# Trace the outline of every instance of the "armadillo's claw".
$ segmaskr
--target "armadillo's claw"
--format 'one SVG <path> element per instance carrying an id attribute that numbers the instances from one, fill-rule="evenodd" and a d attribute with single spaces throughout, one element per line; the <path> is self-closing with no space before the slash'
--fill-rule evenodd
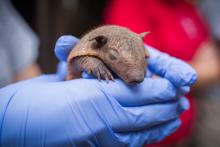
<path id="1" fill-rule="evenodd" d="M 114 76 L 113 78 L 112 74 L 110 80 L 114 81 Z"/>
<path id="2" fill-rule="evenodd" d="M 101 78 L 102 79 L 104 80 L 105 78 L 105 70 L 104 70 L 101 68 L 97 69 L 99 70 Z"/>
<path id="3" fill-rule="evenodd" d="M 111 81 L 114 81 L 114 78 L 109 70 L 106 72 L 108 77 Z"/>
<path id="4" fill-rule="evenodd" d="M 107 83 L 109 83 L 109 79 L 107 73 L 105 73 L 105 79 Z"/>
<path id="5" fill-rule="evenodd" d="M 98 72 L 97 70 L 96 75 L 99 81 L 101 81 L 101 76 L 99 70 Z"/>
<path id="6" fill-rule="evenodd" d="M 80 62 L 81 68 L 86 71 L 89 73 L 87 74 L 94 75 L 99 81 L 102 80 L 106 80 L 107 84 L 108 83 L 110 79 L 111 80 L 113 81 L 114 79 L 111 73 L 111 72 L 102 61 L 96 58 L 92 57 L 81 57 L 83 58 L 78 58 L 82 60 L 79 60 L 83 62 Z"/>
<path id="7" fill-rule="evenodd" d="M 111 73 L 108 68 L 105 68 L 103 71 L 104 75 L 103 73 L 104 78 L 107 82 L 108 84 L 109 80 L 114 81 L 114 79 Z"/>

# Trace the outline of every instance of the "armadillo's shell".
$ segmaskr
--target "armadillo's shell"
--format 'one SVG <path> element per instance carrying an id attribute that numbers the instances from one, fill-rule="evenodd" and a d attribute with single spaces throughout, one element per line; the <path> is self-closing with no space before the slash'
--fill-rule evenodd
<path id="1" fill-rule="evenodd" d="M 107 25 L 105 26 L 99 27 L 86 34 L 86 35 L 82 37 L 79 43 L 73 48 L 68 57 L 68 62 L 72 61 L 75 58 L 81 56 L 94 56 L 101 59 L 101 60 L 104 59 L 104 56 L 96 49 L 91 48 L 91 41 L 87 41 L 98 35 L 103 35 L 109 37 L 107 38 L 111 38 L 112 34 L 117 35 L 123 35 L 129 37 L 129 36 L 133 38 L 138 38 L 136 33 L 131 32 L 129 29 L 122 27 L 111 25 Z"/>
<path id="2" fill-rule="evenodd" d="M 97 36 L 100 35 L 106 36 L 109 40 L 108 46 L 111 46 L 113 49 L 116 44 L 116 46 L 118 45 L 117 41 L 118 43 L 117 39 L 111 37 L 114 35 L 115 36 L 125 36 L 131 40 L 140 40 L 142 41 L 139 35 L 133 32 L 126 28 L 112 25 L 109 26 L 105 26 L 99 27 L 86 34 L 86 35 L 82 37 L 79 43 L 73 48 L 68 57 L 68 63 L 71 71 L 71 66 L 73 59 L 77 58 L 75 57 L 86 56 L 92 56 L 98 58 L 104 62 L 105 64 L 105 56 L 103 52 L 96 48 L 92 47 L 94 42 L 90 40 Z M 145 51 L 147 50 L 143 49 L 143 52 L 139 53 L 142 54 L 146 54 L 146 56 L 150 55 Z"/>
<path id="3" fill-rule="evenodd" d="M 94 56 L 98 57 L 97 51 L 96 53 L 93 49 L 92 51 L 91 48 L 87 48 L 87 50 L 85 49 L 81 49 L 76 47 L 74 48 L 73 48 L 68 57 L 68 62 L 71 62 L 74 58 L 82 56 Z"/>
<path id="4" fill-rule="evenodd" d="M 84 56 L 93 56 L 101 59 L 101 55 L 99 53 L 96 49 L 91 49 L 93 48 L 89 47 L 91 44 L 91 42 L 87 41 L 83 41 L 86 39 L 84 38 L 82 39 L 81 39 L 80 43 L 79 43 L 73 48 L 68 57 L 68 63 L 71 63 L 72 60 L 77 57 Z"/>

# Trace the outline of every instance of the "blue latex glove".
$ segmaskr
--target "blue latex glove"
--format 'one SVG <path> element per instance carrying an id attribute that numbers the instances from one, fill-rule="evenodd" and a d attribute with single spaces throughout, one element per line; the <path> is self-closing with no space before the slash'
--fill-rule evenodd
<path id="1" fill-rule="evenodd" d="M 107 84 L 106 82 L 100 82 L 95 79 L 81 79 L 69 81 L 60 81 L 56 75 L 47 75 L 14 84 L 6 87 L 0 90 L 0 146 L 14 147 L 15 146 L 113 146 L 139 146 L 156 142 L 161 140 L 177 129 L 180 124 L 178 117 L 181 113 L 189 107 L 188 102 L 185 98 L 179 98 L 189 91 L 189 86 L 195 82 L 196 78 L 195 71 L 186 64 L 180 61 L 155 51 L 155 55 L 149 63 L 156 66 L 150 65 L 152 71 L 165 78 L 160 78 L 154 79 L 150 78 L 146 78 L 143 83 L 133 86 L 127 86 L 120 80 L 116 80 Z M 165 63 L 159 66 L 161 61 L 174 64 L 177 63 L 181 65 L 178 69 L 180 74 L 172 73 L 174 70 L 169 71 L 171 65 Z M 163 60 L 154 61 L 159 55 Z M 75 42 L 70 41 L 70 47 Z M 66 58 L 66 55 L 62 57 Z"/>

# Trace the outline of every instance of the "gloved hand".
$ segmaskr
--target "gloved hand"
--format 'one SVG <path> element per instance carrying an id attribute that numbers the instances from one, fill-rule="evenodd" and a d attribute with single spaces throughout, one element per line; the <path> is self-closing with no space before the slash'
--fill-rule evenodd
<path id="1" fill-rule="evenodd" d="M 107 84 L 106 82 L 100 82 L 95 79 L 80 79 L 69 81 L 60 81 L 56 75 L 49 75 L 41 76 L 37 78 L 20 82 L 6 87 L 0 90 L 0 146 L 32 146 L 30 147 L 39 146 L 140 146 L 146 143 L 148 144 L 159 141 L 177 129 L 180 124 L 178 117 L 182 112 L 188 108 L 188 101 L 184 98 L 179 98 L 189 91 L 189 85 L 194 83 L 196 79 L 196 75 L 194 70 L 186 64 L 176 59 L 152 50 L 154 54 L 149 61 L 149 68 L 155 73 L 163 77 L 155 79 L 150 78 L 146 78 L 143 83 L 133 86 L 129 86 L 120 80 L 116 80 Z M 176 65 L 178 69 L 178 73 L 173 69 Z M 74 42 L 68 42 L 72 45 Z"/>

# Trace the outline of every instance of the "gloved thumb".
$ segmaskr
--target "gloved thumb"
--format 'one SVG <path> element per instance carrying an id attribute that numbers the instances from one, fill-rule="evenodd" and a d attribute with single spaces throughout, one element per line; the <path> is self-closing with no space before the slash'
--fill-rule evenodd
<path id="1" fill-rule="evenodd" d="M 61 61 L 67 61 L 67 56 L 68 58 L 69 53 L 72 49 L 79 41 L 79 39 L 73 36 L 69 35 L 64 35 L 66 36 L 61 36 L 57 41 L 55 45 L 55 54 L 57 58 Z"/>

